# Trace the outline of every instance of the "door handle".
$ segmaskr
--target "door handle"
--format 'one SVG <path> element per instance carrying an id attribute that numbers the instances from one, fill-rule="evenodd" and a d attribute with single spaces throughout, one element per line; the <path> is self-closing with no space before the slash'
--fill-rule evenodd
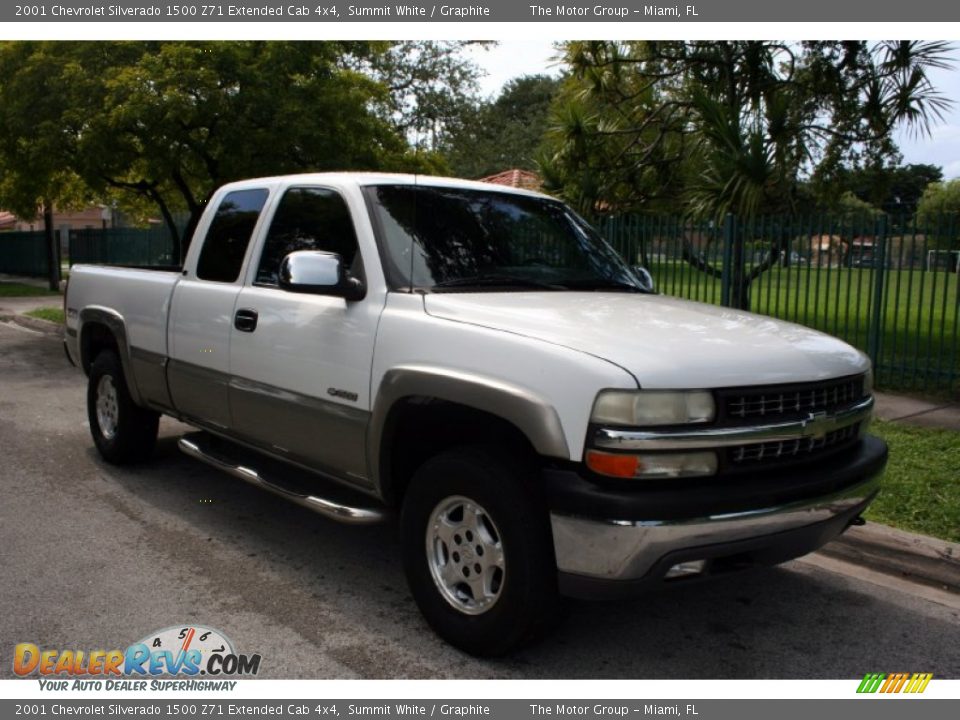
<path id="1" fill-rule="evenodd" d="M 234 326 L 238 331 L 247 332 L 254 332 L 257 326 L 258 316 L 257 311 L 250 309 L 241 309 L 236 312 L 234 322 Z"/>

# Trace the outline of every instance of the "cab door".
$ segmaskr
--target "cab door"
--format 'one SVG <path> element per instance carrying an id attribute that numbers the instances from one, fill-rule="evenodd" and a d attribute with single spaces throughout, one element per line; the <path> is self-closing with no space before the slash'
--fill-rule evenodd
<path id="1" fill-rule="evenodd" d="M 168 381 L 174 407 L 187 418 L 223 429 L 231 427 L 228 389 L 230 373 L 230 341 L 235 319 L 235 306 L 240 289 L 245 256 L 268 196 L 268 189 L 256 188 L 229 192 L 221 199 L 204 239 L 199 258 L 194 269 L 188 271 L 175 288 L 170 312 Z"/>
<path id="2" fill-rule="evenodd" d="M 236 432 L 273 453 L 360 486 L 369 485 L 365 454 L 365 435 L 370 406 L 370 378 L 376 329 L 384 298 L 370 295 L 359 301 L 348 301 L 344 298 L 284 291 L 278 284 L 279 264 L 288 253 L 299 250 L 320 250 L 339 253 L 345 269 L 354 276 L 364 280 L 363 262 L 348 201 L 336 190 L 321 186 L 289 187 L 279 199 L 260 252 L 237 299 L 237 312 L 246 311 L 256 316 L 255 327 L 233 326 L 230 350 L 231 382 L 229 392 Z"/>

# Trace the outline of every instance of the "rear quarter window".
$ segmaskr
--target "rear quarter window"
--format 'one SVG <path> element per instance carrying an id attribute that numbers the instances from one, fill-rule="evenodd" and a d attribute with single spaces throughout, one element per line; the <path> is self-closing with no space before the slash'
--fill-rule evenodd
<path id="1" fill-rule="evenodd" d="M 244 257 L 258 219 L 268 196 L 267 189 L 249 189 L 228 193 L 220 203 L 207 233 L 198 262 L 197 271 L 198 278 L 209 281 L 231 283 L 238 279 Z"/>

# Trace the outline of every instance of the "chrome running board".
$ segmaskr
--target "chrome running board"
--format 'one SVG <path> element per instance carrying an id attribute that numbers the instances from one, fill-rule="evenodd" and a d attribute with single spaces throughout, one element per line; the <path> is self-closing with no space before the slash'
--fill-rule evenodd
<path id="1" fill-rule="evenodd" d="M 260 471 L 251 466 L 255 460 L 254 453 L 237 447 L 238 454 L 244 456 L 245 463 L 218 448 L 211 447 L 210 437 L 203 433 L 191 433 L 179 439 L 178 448 L 187 455 L 259 488 L 270 492 L 287 500 L 340 523 L 359 525 L 376 524 L 384 521 L 387 516 L 387 508 L 363 507 L 349 503 L 339 498 L 335 500 L 319 496 L 308 491 L 291 488 L 265 478 Z M 343 496 L 350 492 L 339 488 L 331 488 L 331 494 Z M 291 467 L 290 473 L 303 476 L 308 474 Z M 263 463 L 276 465 L 275 461 L 265 458 Z M 318 478 L 317 483 L 324 482 Z"/>

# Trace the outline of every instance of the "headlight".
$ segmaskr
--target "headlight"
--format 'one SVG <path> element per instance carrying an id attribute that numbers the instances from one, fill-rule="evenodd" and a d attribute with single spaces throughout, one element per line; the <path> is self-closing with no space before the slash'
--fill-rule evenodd
<path id="1" fill-rule="evenodd" d="M 873 372 L 872 368 L 865 373 L 863 383 L 863 397 L 868 397 L 872 395 L 873 391 Z"/>
<path id="2" fill-rule="evenodd" d="M 716 410 L 712 393 L 705 391 L 663 391 L 659 390 L 637 391 L 608 390 L 600 392 L 595 401 L 591 418 L 591 423 L 640 427 L 649 426 L 675 425 L 710 422 L 714 419 Z"/>

